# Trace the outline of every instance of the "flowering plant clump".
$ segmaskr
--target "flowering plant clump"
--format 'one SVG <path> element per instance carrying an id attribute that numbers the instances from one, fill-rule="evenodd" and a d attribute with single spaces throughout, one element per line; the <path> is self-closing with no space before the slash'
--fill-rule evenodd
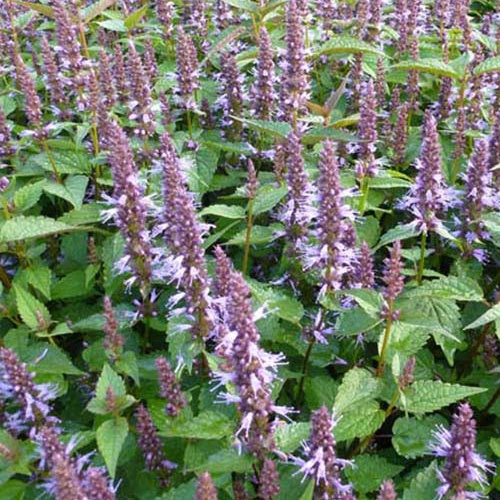
<path id="1" fill-rule="evenodd" d="M 500 390 L 499 386 L 500 288 L 500 6 L 494 0 L 189 0 L 2 0 L 0 18 L 0 499 L 51 500 L 354 500 L 462 500 L 500 497 Z"/>

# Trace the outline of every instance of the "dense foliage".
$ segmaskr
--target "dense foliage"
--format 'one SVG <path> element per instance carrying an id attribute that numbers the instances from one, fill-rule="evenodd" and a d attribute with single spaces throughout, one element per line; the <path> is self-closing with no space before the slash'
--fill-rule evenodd
<path id="1" fill-rule="evenodd" d="M 498 378 L 500 222 L 500 13 L 492 0 L 155 0 L 2 0 L 0 7 L 0 416 L 0 499 L 136 499 L 389 500 L 474 499 L 499 495 L 500 409 Z"/>

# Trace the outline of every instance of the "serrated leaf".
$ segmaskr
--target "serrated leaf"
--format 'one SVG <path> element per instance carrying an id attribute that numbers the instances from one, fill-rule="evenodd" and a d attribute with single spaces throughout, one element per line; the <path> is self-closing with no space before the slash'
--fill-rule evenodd
<path id="1" fill-rule="evenodd" d="M 233 219 L 241 219 L 245 218 L 246 211 L 243 207 L 235 205 L 231 205 L 215 204 L 204 208 L 199 214 L 201 216 L 208 215 L 212 215 L 219 216 L 224 218 Z"/>
<path id="2" fill-rule="evenodd" d="M 403 188 L 407 188 L 411 187 L 412 183 L 405 179 L 392 177 L 388 176 L 382 176 L 378 177 L 369 178 L 369 187 L 372 189 L 386 189 Z"/>
<path id="3" fill-rule="evenodd" d="M 245 119 L 233 116 L 233 118 L 243 123 L 248 127 L 253 130 L 267 134 L 273 137 L 277 137 L 282 138 L 287 137 L 291 133 L 292 129 L 291 125 L 286 122 L 273 122 L 254 119 Z"/>
<path id="4" fill-rule="evenodd" d="M 31 9 L 44 15 L 51 18 L 56 18 L 53 9 L 49 6 L 42 4 L 38 3 L 19 0 L 13 0 L 15 3 L 28 9 Z"/>
<path id="5" fill-rule="evenodd" d="M 307 486 L 305 490 L 299 499 L 300 500 L 313 500 L 314 491 L 315 489 L 315 480 L 310 480 L 307 485 Z"/>
<path id="6" fill-rule="evenodd" d="M 146 14 L 148 8 L 147 4 L 144 4 L 141 8 L 127 16 L 124 22 L 125 25 L 127 29 L 132 30 Z"/>
<path id="7" fill-rule="evenodd" d="M 110 19 L 98 23 L 100 27 L 104 28 L 111 31 L 118 32 L 123 32 L 123 33 L 127 32 L 127 28 L 124 21 L 120 19 Z"/>
<path id="8" fill-rule="evenodd" d="M 106 363 L 104 366 L 96 386 L 96 398 L 103 400 L 105 400 L 108 387 L 112 388 L 114 394 L 117 398 L 126 394 L 126 390 L 125 385 L 121 377 Z"/>
<path id="9" fill-rule="evenodd" d="M 35 288 L 44 295 L 47 300 L 51 299 L 50 289 L 51 287 L 51 270 L 46 266 L 41 265 L 37 265 L 37 266 L 26 269 L 26 278 L 29 284 Z"/>
<path id="10" fill-rule="evenodd" d="M 474 68 L 474 75 L 480 75 L 485 73 L 494 72 L 500 72 L 500 56 L 488 58 Z"/>
<path id="11" fill-rule="evenodd" d="M 96 2 L 83 10 L 83 17 L 86 24 L 98 16 L 107 9 L 116 3 L 119 0 L 100 0 Z"/>
<path id="12" fill-rule="evenodd" d="M 341 417 L 334 429 L 334 434 L 337 441 L 351 440 L 355 438 L 362 438 L 370 435 L 377 431 L 383 423 L 385 419 L 385 412 L 381 410 L 377 402 L 371 400 L 358 405 L 347 411 L 343 412 Z"/>
<path id="13" fill-rule="evenodd" d="M 404 492 L 402 500 L 419 500 L 435 498 L 437 489 L 440 485 L 436 472 L 436 462 L 434 462 L 427 467 L 414 478 L 412 480 L 409 487 Z"/>
<path id="14" fill-rule="evenodd" d="M 435 429 L 437 425 L 446 423 L 445 419 L 438 415 L 429 415 L 419 419 L 412 417 L 400 417 L 394 423 L 392 430 L 392 444 L 397 453 L 407 459 L 412 459 L 429 454 L 429 442 L 431 441 L 432 433 Z"/>
<path id="15" fill-rule="evenodd" d="M 234 430 L 231 422 L 226 415 L 210 411 L 202 413 L 195 417 L 190 419 L 185 419 L 178 417 L 172 421 L 163 420 L 163 425 L 159 425 L 160 435 L 167 437 L 178 437 L 194 439 L 221 439 L 233 434 Z"/>
<path id="16" fill-rule="evenodd" d="M 96 432 L 96 439 L 99 451 L 103 457 L 109 473 L 113 480 L 115 476 L 117 463 L 122 448 L 128 433 L 128 424 L 126 419 L 122 417 L 118 417 L 104 422 L 99 427 Z"/>
<path id="17" fill-rule="evenodd" d="M 135 353 L 131 351 L 126 351 L 128 352 L 123 353 L 120 357 L 115 363 L 116 368 L 118 371 L 131 377 L 138 386 L 140 385 L 139 370 Z"/>
<path id="18" fill-rule="evenodd" d="M 374 317 L 379 316 L 383 306 L 384 300 L 380 292 L 378 292 L 372 289 L 353 289 L 349 290 L 343 291 L 344 294 L 349 296 L 353 298 L 363 310 L 369 314 Z"/>
<path id="19" fill-rule="evenodd" d="M 478 328 L 491 322 L 500 319 L 500 303 L 497 303 L 491 308 L 474 321 L 465 327 L 464 330 Z"/>
<path id="20" fill-rule="evenodd" d="M 34 330 L 39 330 L 39 323 L 37 317 L 37 312 L 42 315 L 43 319 L 46 323 L 50 323 L 51 317 L 49 312 L 45 305 L 41 302 L 29 292 L 19 285 L 15 283 L 12 286 L 15 295 L 17 308 L 23 322 L 30 328 Z"/>
<path id="21" fill-rule="evenodd" d="M 58 170 L 59 174 L 79 174 L 90 175 L 92 170 L 89 156 L 83 152 L 68 150 L 55 150 L 50 151 Z M 51 162 L 45 153 L 41 153 L 31 157 L 32 161 L 46 170 L 52 172 L 53 168 Z"/>
<path id="22" fill-rule="evenodd" d="M 354 307 L 343 312 L 336 326 L 339 333 L 346 336 L 352 336 L 369 331 L 384 321 L 380 318 L 380 314 L 377 316 L 372 313 L 368 313 L 359 307 Z"/>
<path id="23" fill-rule="evenodd" d="M 314 55 L 329 54 L 340 54 L 363 53 L 370 53 L 378 55 L 382 57 L 388 57 L 385 53 L 379 50 L 368 43 L 350 36 L 334 36 L 326 42 L 322 44 L 320 49 Z"/>
<path id="24" fill-rule="evenodd" d="M 411 224 L 407 224 L 403 225 L 400 225 L 393 228 L 386 232 L 381 238 L 377 246 L 374 250 L 376 250 L 386 245 L 394 242 L 398 240 L 403 240 L 418 236 L 419 233 L 415 226 Z"/>
<path id="25" fill-rule="evenodd" d="M 30 345 L 27 350 L 26 354 L 29 359 L 30 363 L 37 375 L 44 374 L 56 374 L 60 375 L 64 374 L 71 375 L 83 375 L 82 371 L 75 367 L 65 352 L 59 348 L 53 345 L 45 343 L 37 342 L 36 344 Z"/>
<path id="26" fill-rule="evenodd" d="M 277 449 L 285 453 L 290 453 L 296 450 L 300 446 L 302 442 L 306 440 L 309 435 L 311 426 L 310 423 L 302 422 L 295 422 L 287 424 L 283 423 L 277 426 L 275 432 L 275 438 Z"/>
<path id="27" fill-rule="evenodd" d="M 356 455 L 355 467 L 349 467 L 345 469 L 345 475 L 354 485 L 355 491 L 365 494 L 379 489 L 381 483 L 386 479 L 392 478 L 401 472 L 404 468 L 403 466 L 390 463 L 387 459 L 376 455 L 366 455 Z"/>
<path id="28" fill-rule="evenodd" d="M 239 142 L 231 142 L 223 141 L 225 142 L 203 140 L 202 144 L 210 148 L 214 148 L 223 151 L 233 153 L 239 155 L 243 155 L 248 156 L 252 154 L 252 150 L 247 143 Z"/>
<path id="29" fill-rule="evenodd" d="M 336 397 L 334 408 L 336 413 L 341 414 L 353 406 L 358 404 L 363 401 L 373 399 L 379 395 L 380 389 L 379 380 L 374 377 L 368 370 L 356 367 L 348 371 L 344 376 Z"/>
<path id="30" fill-rule="evenodd" d="M 443 383 L 439 381 L 427 380 L 418 380 L 411 385 L 405 392 L 405 400 L 404 409 L 411 413 L 425 413 L 437 410 L 468 397 L 488 390 L 480 387 L 471 387 L 455 384 Z"/>
<path id="31" fill-rule="evenodd" d="M 88 182 L 88 177 L 79 175 L 75 176 L 69 176 L 65 181 L 64 185 L 56 182 L 48 182 L 43 186 L 43 190 L 48 193 L 63 199 L 72 204 L 74 208 L 79 209 L 81 208 L 83 199 Z"/>
<path id="32" fill-rule="evenodd" d="M 252 213 L 255 216 L 268 211 L 275 207 L 288 193 L 288 188 L 284 185 L 277 188 L 273 186 L 269 185 L 265 185 L 260 187 L 254 200 Z"/>
<path id="33" fill-rule="evenodd" d="M 42 193 L 42 187 L 45 181 L 41 181 L 33 184 L 28 184 L 17 190 L 14 195 L 14 203 L 16 210 L 24 211 L 30 208 L 35 205 L 38 201 Z"/>
<path id="34" fill-rule="evenodd" d="M 244 473 L 252 470 L 253 459 L 250 455 L 238 453 L 234 448 L 231 448 L 226 450 L 222 450 L 214 454 L 210 455 L 207 461 L 189 470 L 204 472 L 208 472 L 211 474 L 221 474 L 234 472 L 239 473 Z"/>
<path id="35" fill-rule="evenodd" d="M 268 226 L 253 225 L 250 234 L 250 244 L 255 245 L 269 243 L 279 237 L 279 233 L 283 228 L 282 224 L 275 223 Z M 225 244 L 230 245 L 236 245 L 241 246 L 245 245 L 246 239 L 246 228 L 238 233 Z"/>
<path id="36" fill-rule="evenodd" d="M 454 78 L 458 78 L 459 76 L 457 72 L 448 64 L 441 60 L 429 58 L 424 59 L 412 60 L 403 61 L 392 66 L 391 66 L 390 70 L 414 70 L 420 72 L 424 72 L 447 77 Z"/>
<path id="37" fill-rule="evenodd" d="M 57 220 L 66 224 L 77 226 L 82 225 L 98 223 L 100 221 L 102 205 L 97 203 L 90 203 L 82 206 L 78 209 L 71 210 L 60 217 Z"/>
<path id="38" fill-rule="evenodd" d="M 40 216 L 23 216 L 21 215 L 8 220 L 1 226 L 0 233 L 0 242 L 6 243 L 34 238 L 44 237 L 73 230 L 74 227 L 63 222 L 57 221 L 48 217 Z"/>
<path id="39" fill-rule="evenodd" d="M 479 302 L 483 300 L 483 293 L 481 288 L 476 281 L 465 277 L 449 276 L 435 280 L 423 282 L 420 286 L 406 292 L 405 296 L 410 298 L 427 297 L 431 297 L 440 299 L 464 301 L 477 301 Z"/>
<path id="40" fill-rule="evenodd" d="M 343 142 L 359 142 L 359 138 L 356 136 L 347 132 L 335 129 L 333 128 L 320 127 L 312 129 L 305 134 L 302 139 L 302 143 L 306 145 L 311 144 L 315 144 L 322 141 L 326 139 Z"/>

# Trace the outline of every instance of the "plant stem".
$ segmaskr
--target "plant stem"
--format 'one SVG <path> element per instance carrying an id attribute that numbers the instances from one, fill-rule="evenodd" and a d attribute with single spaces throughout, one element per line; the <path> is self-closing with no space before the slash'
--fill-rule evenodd
<path id="1" fill-rule="evenodd" d="M 378 364 L 376 371 L 376 376 L 379 377 L 382 375 L 384 367 L 385 361 L 386 352 L 390 337 L 390 333 L 392 324 L 392 315 L 394 307 L 392 300 L 389 305 L 384 334 L 382 347 Z"/>
<path id="2" fill-rule="evenodd" d="M 313 337 L 309 342 L 302 365 L 301 376 L 297 393 L 296 406 L 299 407 L 301 406 L 304 394 L 304 385 L 307 374 L 307 370 L 309 359 L 311 355 L 315 342 Z"/>
<path id="3" fill-rule="evenodd" d="M 369 181 L 367 176 L 364 176 L 361 182 L 361 197 L 359 202 L 358 211 L 360 216 L 363 216 L 364 212 L 365 211 L 368 198 L 369 190 Z"/>
<path id="4" fill-rule="evenodd" d="M 247 221 L 245 241 L 244 252 L 242 266 L 242 273 L 245 274 L 247 273 L 249 254 L 250 247 L 251 241 L 251 233 L 253 221 L 253 207 L 254 199 L 252 198 L 248 200 L 247 217 Z"/>
<path id="5" fill-rule="evenodd" d="M 62 184 L 62 180 L 58 171 L 57 168 L 54 158 L 45 140 L 42 139 L 40 142 L 41 145 L 46 154 L 51 165 L 52 170 L 58 183 Z"/>
<path id="6" fill-rule="evenodd" d="M 427 238 L 427 234 L 423 231 L 421 238 L 421 242 L 420 255 L 419 262 L 416 279 L 419 286 L 421 284 L 423 276 L 425 260 L 425 255 Z"/>

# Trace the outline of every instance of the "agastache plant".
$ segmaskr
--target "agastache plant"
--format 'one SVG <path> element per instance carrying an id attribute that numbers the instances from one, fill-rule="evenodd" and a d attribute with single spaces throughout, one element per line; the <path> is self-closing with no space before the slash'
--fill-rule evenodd
<path id="1" fill-rule="evenodd" d="M 177 94 L 182 105 L 188 110 L 195 108 L 195 100 L 194 95 L 199 86 L 197 51 L 190 36 L 186 33 L 182 27 L 179 27 L 176 48 L 177 72 Z"/>
<path id="2" fill-rule="evenodd" d="M 274 86 L 275 82 L 273 54 L 270 37 L 265 27 L 262 27 L 259 33 L 259 53 L 256 70 L 256 79 L 251 91 L 251 106 L 253 111 L 258 118 L 262 120 L 271 120 L 273 113 L 276 99 Z"/>
<path id="3" fill-rule="evenodd" d="M 158 373 L 158 377 L 160 389 L 160 394 L 163 398 L 167 399 L 167 403 L 165 409 L 166 414 L 173 417 L 177 416 L 184 407 L 187 406 L 187 402 L 183 394 L 179 383 L 176 379 L 175 374 L 169 362 L 165 358 L 159 357 L 155 362 Z"/>
<path id="4" fill-rule="evenodd" d="M 444 463 L 437 471 L 437 475 L 441 484 L 436 492 L 439 499 L 444 498 L 447 494 L 451 498 L 458 500 L 476 499 L 484 497 L 475 488 L 471 489 L 474 483 L 484 486 L 486 485 L 486 474 L 493 471 L 493 464 L 487 461 L 476 452 L 476 423 L 472 409 L 468 403 L 461 403 L 454 414 L 452 425 L 448 431 L 443 425 L 433 432 L 433 440 L 429 448 L 433 455 L 444 459 Z"/>

